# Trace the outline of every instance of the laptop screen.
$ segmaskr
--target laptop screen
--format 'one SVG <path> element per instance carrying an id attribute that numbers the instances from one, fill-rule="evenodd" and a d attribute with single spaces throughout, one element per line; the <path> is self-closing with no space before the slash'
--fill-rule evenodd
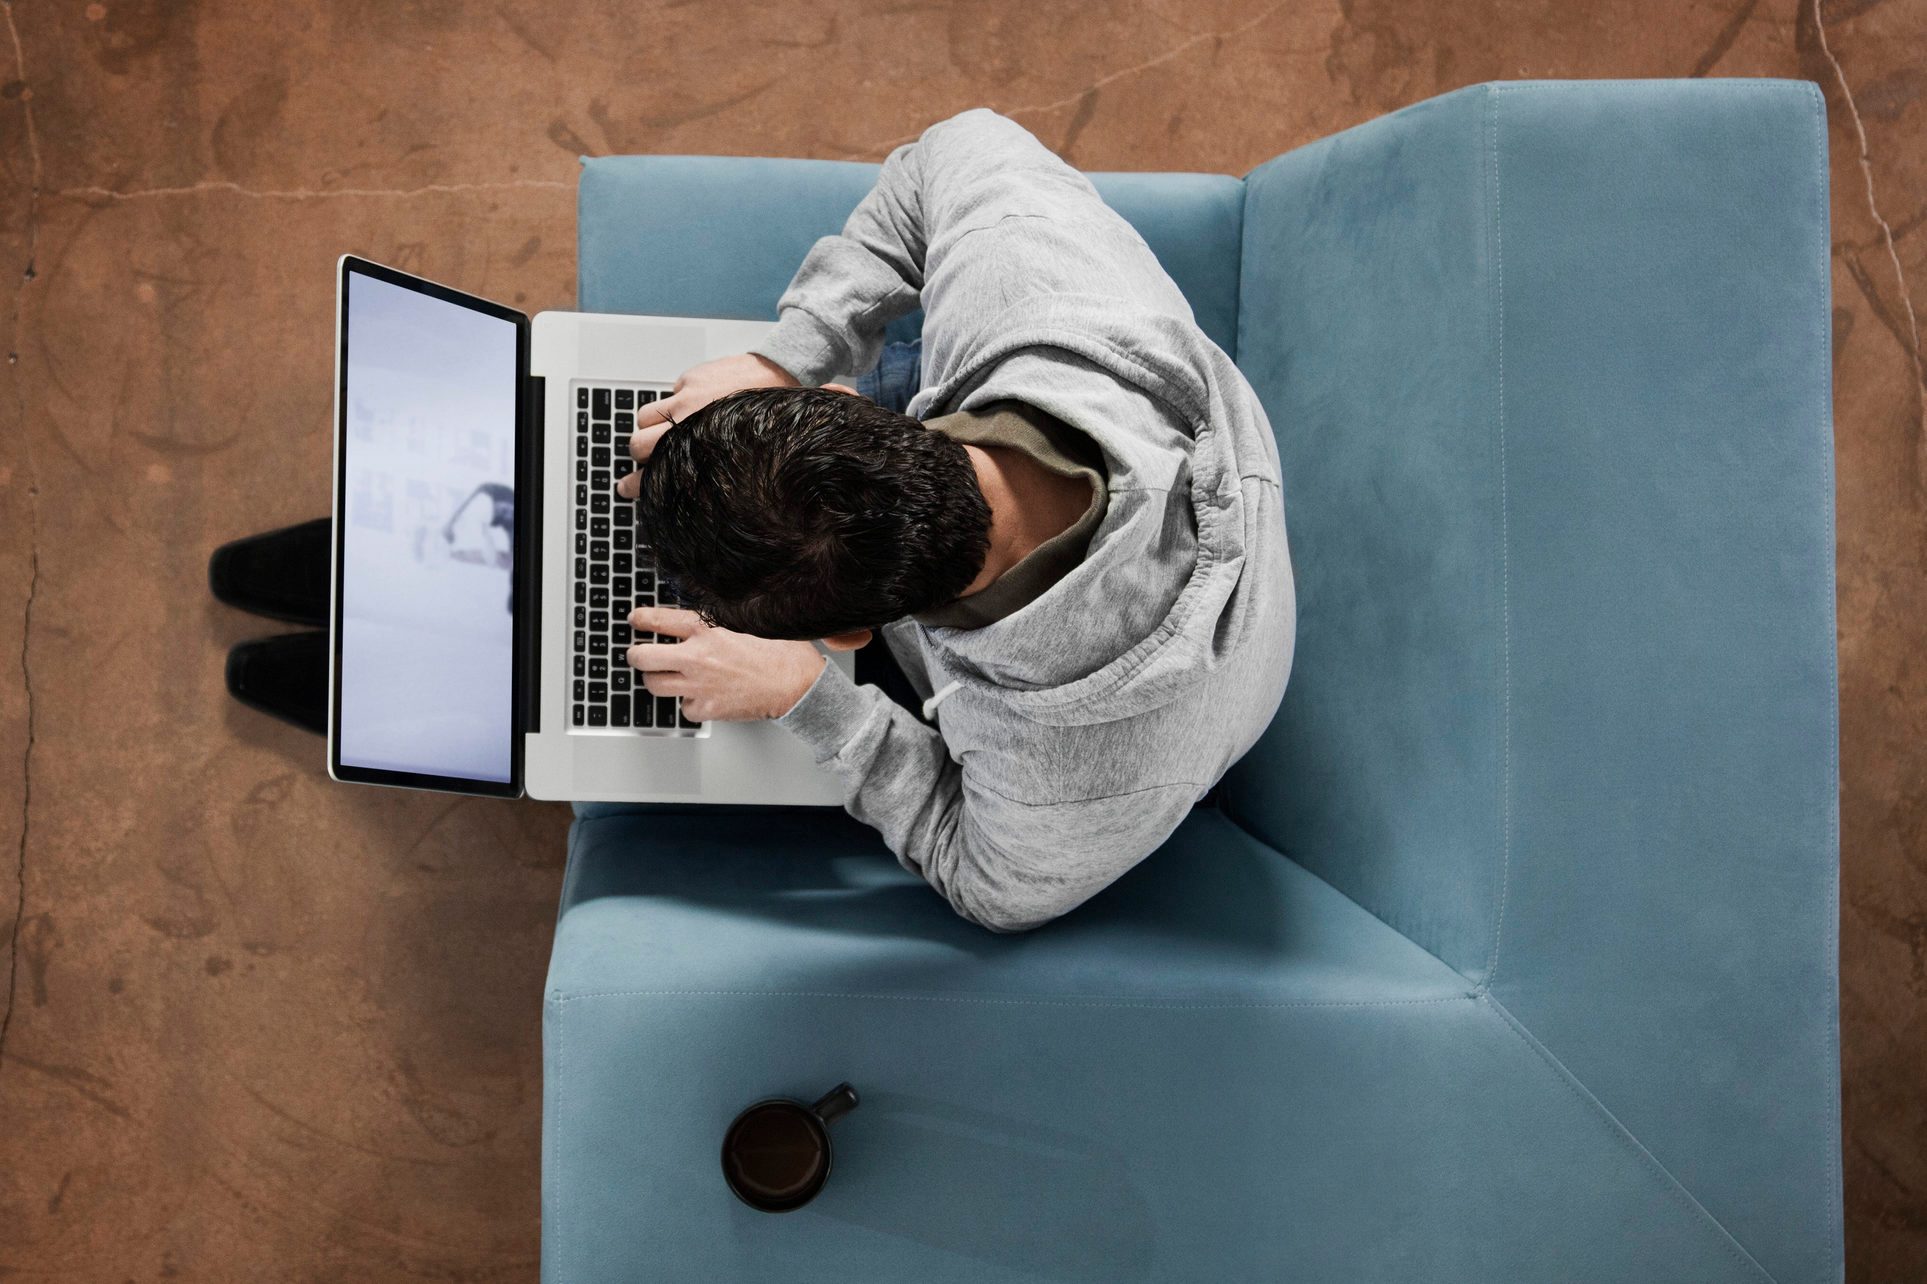
<path id="1" fill-rule="evenodd" d="M 338 559 L 334 754 L 337 768 L 441 779 L 391 779 L 387 783 L 506 786 L 517 776 L 514 585 L 518 400 L 522 327 L 507 311 L 352 260 L 344 264 L 337 485 Z"/>

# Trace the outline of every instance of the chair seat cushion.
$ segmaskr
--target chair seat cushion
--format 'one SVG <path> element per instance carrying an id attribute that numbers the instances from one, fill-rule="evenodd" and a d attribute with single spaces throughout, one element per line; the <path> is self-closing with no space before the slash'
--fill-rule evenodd
<path id="1" fill-rule="evenodd" d="M 671 1279 L 954 1282 L 1305 1279 L 1760 1279 L 1756 1266 L 1548 1054 L 1454 972 L 1212 810 L 1197 812 L 1155 857 L 1073 916 L 1029 935 L 997 938 L 961 922 L 854 822 L 827 812 L 601 809 L 577 822 L 545 1013 L 544 1279 L 583 1282 Z M 809 1100 L 848 1079 L 863 1103 L 834 1126 L 834 1170 L 823 1193 L 803 1211 L 779 1217 L 748 1210 L 727 1192 L 717 1151 L 731 1117 L 771 1094 Z"/>

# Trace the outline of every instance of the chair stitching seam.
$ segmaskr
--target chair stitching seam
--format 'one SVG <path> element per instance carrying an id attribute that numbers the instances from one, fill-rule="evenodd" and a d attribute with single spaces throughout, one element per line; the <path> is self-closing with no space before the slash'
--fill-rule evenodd
<path id="1" fill-rule="evenodd" d="M 1476 997 L 1471 992 L 1425 998 L 1386 1000 L 1224 1003 L 1193 1003 L 1067 998 L 1031 998 L 992 996 L 737 989 L 634 989 L 610 991 L 593 991 L 555 996 L 558 1005 L 581 999 L 624 997 L 707 997 L 800 998 L 976 1004 L 980 1005 L 1193 1010 L 1365 1009 L 1474 1002 Z"/>
<path id="2" fill-rule="evenodd" d="M 565 1126 L 565 1117 L 563 1108 L 564 1094 L 567 1082 L 566 1062 L 565 1008 L 563 1003 L 555 1003 L 557 1047 L 556 1100 L 556 1127 L 553 1131 L 559 1136 Z M 559 1224 L 554 1228 L 558 1244 L 565 1246 L 569 1243 Z M 560 1210 L 566 1202 L 558 1188 L 556 1202 L 556 1221 L 560 1221 Z M 555 1179 L 559 1188 L 562 1179 L 562 1169 L 557 1163 L 555 1171 Z"/>
<path id="3" fill-rule="evenodd" d="M 1828 170 L 1825 99 L 1817 83 L 1809 81 L 1806 85 L 1812 116 L 1815 140 L 1817 256 L 1823 295 L 1819 302 L 1817 331 L 1825 388 L 1819 411 L 1824 460 L 1826 525 L 1830 538 L 1836 527 L 1832 415 L 1831 304 L 1824 294 L 1830 286 L 1831 264 L 1828 195 Z M 1837 680 L 1829 684 L 1832 727 L 1830 754 L 1832 781 L 1830 812 L 1831 870 L 1827 924 L 1827 956 L 1833 975 L 1834 1009 L 1828 1032 L 1834 1103 L 1829 1113 L 1829 1233 L 1841 1225 L 1841 1153 L 1839 1095 L 1839 1051 L 1838 972 L 1840 810 L 1839 806 L 1839 689 Z M 1828 621 L 1827 637 L 1834 648 L 1836 675 L 1838 629 L 1834 555 L 1826 558 Z"/>
<path id="4" fill-rule="evenodd" d="M 1505 409 L 1505 300 L 1503 266 L 1502 197 L 1498 135 L 1497 94 L 1487 98 L 1487 172 L 1490 207 L 1489 231 L 1493 264 L 1492 307 L 1488 324 L 1494 327 L 1497 370 L 1497 406 L 1496 425 L 1500 522 L 1499 549 L 1501 568 L 1501 776 L 1500 789 L 1501 869 L 1493 919 L 1492 938 L 1485 974 L 1476 987 L 1481 994 L 1491 990 L 1499 963 L 1504 921 L 1508 904 L 1512 834 L 1511 686 L 1511 622 L 1509 596 L 1509 499 L 1506 450 L 1507 431 Z"/>
<path id="5" fill-rule="evenodd" d="M 1234 295 L 1233 302 L 1233 325 L 1231 358 L 1234 365 L 1238 363 L 1243 347 L 1244 321 L 1244 300 L 1243 281 L 1247 258 L 1246 230 L 1247 226 L 1246 213 L 1250 196 L 1248 174 L 1239 178 L 1240 198 L 1238 205 L 1239 234 L 1237 238 L 1239 253 L 1238 266 L 1233 278 Z"/>
<path id="6" fill-rule="evenodd" d="M 1667 1188 L 1700 1223 L 1716 1231 L 1728 1255 L 1744 1267 L 1773 1284 L 1778 1282 L 1610 1110 L 1542 1043 L 1501 1004 L 1488 993 L 1480 993 L 1476 1000 L 1491 1007 L 1527 1048 L 1552 1070 L 1587 1112 L 1605 1124 L 1610 1132 L 1644 1165 L 1661 1179 Z"/>

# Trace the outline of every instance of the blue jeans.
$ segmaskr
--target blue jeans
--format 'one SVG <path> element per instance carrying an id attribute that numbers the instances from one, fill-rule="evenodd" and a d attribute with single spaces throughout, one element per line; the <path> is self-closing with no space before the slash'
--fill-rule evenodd
<path id="1" fill-rule="evenodd" d="M 891 343 L 885 346 L 876 367 L 858 378 L 854 386 L 858 393 L 886 408 L 902 414 L 921 386 L 921 342 L 919 338 L 908 343 Z"/>
<path id="2" fill-rule="evenodd" d="M 921 386 L 921 341 L 915 340 L 908 343 L 890 343 L 883 349 L 877 366 L 857 379 L 854 386 L 860 394 L 886 408 L 902 414 Z M 921 713 L 921 698 L 895 661 L 886 642 L 879 636 L 855 654 L 856 682 L 877 686 L 897 703 L 912 711 L 919 719 L 928 722 Z"/>

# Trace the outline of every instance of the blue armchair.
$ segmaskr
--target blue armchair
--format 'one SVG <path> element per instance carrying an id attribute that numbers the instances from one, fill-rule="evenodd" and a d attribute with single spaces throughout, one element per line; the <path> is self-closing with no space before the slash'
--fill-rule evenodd
<path id="1" fill-rule="evenodd" d="M 997 938 L 969 926 L 889 858 L 874 834 L 832 810 L 579 809 L 545 1005 L 544 1266 L 549 1281 L 1429 1280 L 1820 1281 L 1842 1274 L 1836 988 L 1836 737 L 1825 129 L 1819 93 L 1801 82 L 1487 84 L 1438 98 L 1282 156 L 1246 175 L 1105 174 L 1096 186 L 1140 230 L 1264 400 L 1279 440 L 1301 603 L 1296 672 L 1273 729 L 1157 855 L 1075 914 L 1030 935 Z M 585 309 L 766 317 L 813 238 L 834 230 L 873 181 L 873 165 L 651 156 L 588 161 L 580 192 L 580 300 Z M 729 1195 L 717 1150 L 735 1111 L 769 1094 L 809 1099 L 847 1078 L 864 1104 L 836 1126 L 836 1170 L 817 1201 L 786 1217 L 758 1214 Z"/>

